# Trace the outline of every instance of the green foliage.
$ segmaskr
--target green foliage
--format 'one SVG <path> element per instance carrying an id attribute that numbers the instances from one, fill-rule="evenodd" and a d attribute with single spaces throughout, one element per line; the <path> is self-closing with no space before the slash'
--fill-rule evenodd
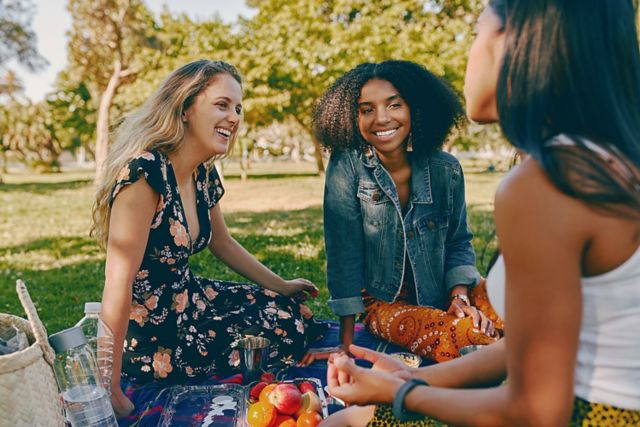
<path id="1" fill-rule="evenodd" d="M 1 0 L 0 5 L 0 66 L 6 65 L 11 59 L 15 59 L 23 65 L 32 70 L 37 70 L 42 68 L 47 65 L 47 61 L 37 53 L 37 42 L 35 34 L 31 27 L 31 22 L 33 10 L 33 5 L 31 1 L 27 0 Z"/>
<path id="2" fill-rule="evenodd" d="M 37 177 L 9 175 L 5 184 L 0 185 L 0 217 L 7 220 L 0 223 L 0 311 L 24 316 L 14 289 L 15 280 L 20 277 L 26 282 L 42 318 L 50 333 L 69 327 L 82 317 L 83 302 L 100 300 L 104 274 L 104 256 L 95 242 L 88 237 L 91 205 L 93 201 L 92 175 L 87 173 L 67 173 Z M 305 277 L 315 282 L 321 290 L 319 298 L 309 303 L 319 318 L 334 318 L 327 305 L 328 293 L 325 284 L 325 256 L 323 239 L 321 206 L 323 182 L 322 178 L 308 174 L 314 167 L 307 165 L 262 165 L 256 165 L 256 177 L 244 185 L 239 182 L 232 167 L 228 169 L 225 184 L 227 192 L 221 204 L 231 234 L 260 260 L 285 278 Z M 485 174 L 486 164 L 465 164 L 470 225 L 475 235 L 473 243 L 478 255 L 478 265 L 483 272 L 492 249 L 491 237 L 494 229 L 492 214 L 492 197 L 501 174 Z M 230 280 L 243 280 L 206 252 L 196 255 L 191 262 L 193 271 L 204 276 Z"/>
<path id="3" fill-rule="evenodd" d="M 45 102 L 23 104 L 14 101 L 6 105 L 0 105 L 0 152 L 9 153 L 16 159 L 31 167 L 35 170 L 50 172 L 56 170 L 59 166 L 57 160 L 62 151 L 65 147 L 58 136 L 60 129 L 60 123 L 55 120 L 52 113 Z"/>
<path id="4" fill-rule="evenodd" d="M 103 92 L 112 76 L 115 62 L 119 62 L 123 73 L 123 78 L 134 79 L 137 73 L 144 69 L 148 49 L 157 47 L 157 41 L 154 34 L 155 26 L 152 15 L 140 0 L 97 0 L 89 2 L 82 0 L 69 0 L 68 7 L 72 20 L 72 26 L 68 48 L 69 63 L 66 72 L 66 79 L 77 84 L 83 82 L 96 100 L 100 99 L 99 95 Z"/>
<path id="5" fill-rule="evenodd" d="M 287 133 L 297 135 L 296 141 L 281 143 L 269 141 L 267 149 L 277 155 L 290 151 L 307 153 L 318 147 L 311 137 L 311 115 L 314 101 L 342 74 L 360 63 L 390 59 L 407 59 L 423 64 L 449 81 L 456 91 L 461 95 L 467 54 L 472 38 L 472 27 L 482 6 L 481 0 L 254 0 L 247 4 L 257 9 L 255 16 L 227 25 L 217 17 L 198 22 L 183 14 L 173 14 L 166 8 L 156 19 L 141 0 L 67 0 L 73 21 L 68 49 L 69 65 L 58 77 L 55 90 L 48 98 L 49 115 L 57 122 L 56 137 L 62 147 L 73 149 L 82 146 L 97 158 L 104 155 L 109 127 L 113 129 L 126 113 L 139 106 L 171 71 L 188 62 L 199 58 L 221 59 L 235 64 L 244 75 L 246 133 L 243 141 L 247 149 L 255 145 L 260 137 L 274 132 L 262 130 L 272 125 L 290 127 Z M 457 146 L 462 149 L 494 148 L 502 142 L 498 131 L 490 130 L 472 130 L 458 137 Z M 18 8 L 16 0 L 0 4 L 0 25 L 7 4 L 27 16 L 28 8 Z M 20 83 L 14 80 L 0 83 L 0 94 L 4 87 L 19 92 Z M 322 156 L 316 150 L 316 160 L 321 168 Z M 4 144 L 2 150 L 13 150 Z"/>

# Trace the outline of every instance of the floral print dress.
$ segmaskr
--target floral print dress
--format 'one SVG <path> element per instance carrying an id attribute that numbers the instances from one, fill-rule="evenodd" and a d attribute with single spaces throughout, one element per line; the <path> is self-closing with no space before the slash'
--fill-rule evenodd
<path id="1" fill-rule="evenodd" d="M 183 381 L 187 378 L 224 377 L 237 372 L 239 368 L 239 352 L 234 348 L 247 329 L 271 339 L 270 362 L 292 364 L 304 354 L 308 341 L 313 339 L 317 330 L 310 309 L 295 300 L 254 285 L 212 280 L 194 276 L 189 267 L 189 257 L 207 247 L 212 235 L 209 211 L 223 195 L 224 191 L 215 167 L 209 171 L 204 165 L 200 165 L 194 178 L 196 186 L 197 212 L 200 225 L 200 235 L 192 242 L 172 165 L 167 156 L 157 151 L 141 153 L 126 165 L 119 175 L 112 193 L 111 203 L 123 189 L 142 177 L 159 195 L 158 205 L 150 227 L 148 241 L 142 262 L 133 284 L 133 295 L 128 329 L 123 351 L 122 376 L 131 382 L 141 384 L 156 380 L 175 382 Z"/>

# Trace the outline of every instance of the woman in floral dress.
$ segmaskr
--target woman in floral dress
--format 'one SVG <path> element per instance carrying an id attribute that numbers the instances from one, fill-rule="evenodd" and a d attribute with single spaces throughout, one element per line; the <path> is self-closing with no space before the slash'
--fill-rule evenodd
<path id="1" fill-rule="evenodd" d="M 94 234 L 106 247 L 105 285 L 102 302 L 102 317 L 115 334 L 112 405 L 120 417 L 134 409 L 119 387 L 121 377 L 138 384 L 159 380 L 176 383 L 191 378 L 205 378 L 213 375 L 226 376 L 236 371 L 239 363 L 236 345 L 247 329 L 271 339 L 271 360 L 291 363 L 303 356 L 308 341 L 315 336 L 310 309 L 300 303 L 301 297 L 318 291 L 307 279 L 284 280 L 258 261 L 230 236 L 218 203 L 224 191 L 216 169 L 207 163 L 230 151 L 242 119 L 242 80 L 234 66 L 218 61 L 199 60 L 188 64 L 170 74 L 143 106 L 128 116 L 118 129 L 116 140 L 104 166 L 94 208 Z M 206 248 L 232 269 L 259 286 L 206 279 L 194 276 L 189 267 L 189 257 Z"/>

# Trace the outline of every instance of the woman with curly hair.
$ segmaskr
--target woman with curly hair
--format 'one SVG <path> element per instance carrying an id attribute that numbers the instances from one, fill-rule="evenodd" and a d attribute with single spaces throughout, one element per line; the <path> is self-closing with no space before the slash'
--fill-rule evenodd
<path id="1" fill-rule="evenodd" d="M 199 60 L 185 65 L 171 73 L 140 109 L 130 114 L 119 127 L 115 142 L 107 158 L 95 204 L 93 233 L 106 247 L 105 283 L 102 302 L 102 317 L 114 334 L 112 401 L 117 415 L 131 413 L 132 405 L 120 388 L 121 376 L 136 385 L 161 380 L 170 383 L 182 382 L 187 379 L 229 375 L 236 372 L 239 360 L 236 344 L 248 328 L 271 339 L 271 360 L 292 363 L 303 355 L 307 342 L 315 336 L 310 311 L 295 298 L 318 291 L 307 279 L 284 280 L 263 265 L 229 235 L 219 203 L 224 191 L 217 172 L 210 161 L 230 152 L 242 120 L 242 79 L 235 67 L 220 61 Z M 193 275 L 188 258 L 205 248 L 232 269 L 260 286 L 206 279 Z"/>
<path id="2" fill-rule="evenodd" d="M 480 289 L 473 290 L 480 281 L 468 226 L 462 168 L 455 157 L 441 150 L 451 128 L 462 115 L 462 110 L 454 93 L 444 82 L 419 65 L 408 61 L 386 61 L 376 64 L 361 64 L 341 77 L 320 99 L 315 112 L 315 131 L 318 138 L 331 152 L 326 178 L 324 202 L 324 224 L 327 264 L 327 283 L 331 296 L 329 305 L 340 318 L 340 343 L 343 349 L 352 343 L 355 315 L 364 312 L 364 324 L 373 334 L 436 362 L 457 358 L 459 348 L 472 344 L 490 344 L 496 339 L 495 323 L 486 316 L 490 311 Z M 317 354 L 307 358 L 305 362 L 321 357 Z"/>
<path id="3" fill-rule="evenodd" d="M 632 0 L 582 0 L 578 2 L 559 0 L 491 0 L 477 21 L 477 35 L 470 52 L 465 80 L 466 112 L 473 121 L 498 121 L 510 143 L 526 156 L 502 181 L 495 196 L 495 222 L 502 254 L 491 270 L 486 281 L 491 302 L 507 323 L 506 335 L 500 342 L 448 363 L 412 370 L 385 355 L 352 346 L 352 354 L 373 362 L 373 369 L 362 369 L 346 356 L 333 357 L 328 371 L 329 392 L 351 404 L 379 404 L 377 408 L 352 406 L 325 421 L 323 426 L 390 426 L 640 426 L 640 147 L 640 60 L 635 5 Z"/>

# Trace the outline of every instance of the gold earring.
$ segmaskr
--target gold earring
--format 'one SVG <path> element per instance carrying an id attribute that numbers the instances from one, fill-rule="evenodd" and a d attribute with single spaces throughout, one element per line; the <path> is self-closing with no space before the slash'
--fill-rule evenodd
<path id="1" fill-rule="evenodd" d="M 408 152 L 412 152 L 413 150 L 413 139 L 411 131 L 410 134 L 409 134 L 406 146 L 406 151 Z"/>

